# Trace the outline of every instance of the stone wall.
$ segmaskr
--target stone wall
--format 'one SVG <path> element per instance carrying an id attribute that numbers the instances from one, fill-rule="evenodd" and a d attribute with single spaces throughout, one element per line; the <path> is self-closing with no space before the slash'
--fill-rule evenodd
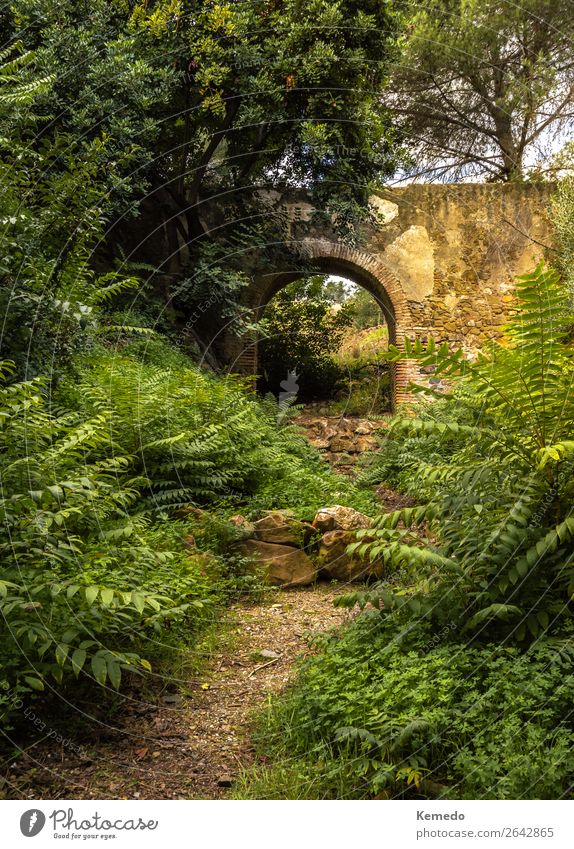
<path id="1" fill-rule="evenodd" d="M 551 245 L 552 233 L 548 203 L 553 188 L 547 185 L 491 184 L 413 186 L 379 193 L 373 200 L 381 214 L 381 226 L 366 233 L 368 250 L 385 264 L 399 280 L 407 298 L 413 322 L 409 335 L 432 336 L 439 341 L 454 343 L 473 353 L 486 339 L 499 338 L 513 302 L 512 287 L 514 277 L 531 270 Z"/>
<path id="2" fill-rule="evenodd" d="M 378 224 L 364 227 L 357 248 L 340 242 L 330 222 L 318 226 L 313 217 L 314 210 L 304 195 L 285 197 L 276 192 L 266 193 L 270 207 L 281 210 L 290 224 L 289 240 L 312 267 L 320 271 L 349 277 L 372 293 L 386 313 L 391 339 L 434 337 L 437 342 L 448 342 L 472 355 L 486 340 L 500 338 L 513 304 L 513 278 L 532 269 L 552 244 L 549 198 L 553 189 L 552 185 L 504 184 L 460 184 L 456 185 L 414 185 L 377 192 L 370 200 L 377 212 Z M 245 292 L 245 305 L 257 316 L 275 293 L 301 274 L 293 265 L 279 269 L 262 269 Z M 228 361 L 233 371 L 257 372 L 257 347 L 255 338 L 236 339 L 230 333 L 226 343 Z M 395 375 L 395 401 L 407 400 L 406 385 L 419 374 L 413 363 L 398 363 Z M 293 251 L 285 251 L 286 263 L 292 263 Z"/>

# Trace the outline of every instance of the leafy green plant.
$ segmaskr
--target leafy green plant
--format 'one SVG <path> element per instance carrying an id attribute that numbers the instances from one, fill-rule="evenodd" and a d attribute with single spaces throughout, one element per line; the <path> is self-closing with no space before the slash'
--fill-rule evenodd
<path id="1" fill-rule="evenodd" d="M 345 378 L 344 370 L 336 361 L 334 355 L 342 341 L 345 329 L 351 325 L 353 312 L 344 304 L 334 305 L 328 286 L 324 292 L 324 281 L 316 276 L 291 284 L 276 295 L 266 308 L 262 322 L 263 335 L 260 344 L 260 367 L 264 376 L 264 388 L 279 395 L 281 381 L 286 380 L 288 371 L 297 375 L 298 397 L 305 400 L 330 397 Z"/>
<path id="2" fill-rule="evenodd" d="M 574 442 L 571 438 L 574 422 L 574 353 L 569 343 L 568 294 L 557 273 L 540 265 L 533 273 L 519 278 L 516 285 L 517 311 L 507 329 L 506 344 L 494 344 L 474 362 L 464 359 L 461 351 L 450 353 L 446 347 L 406 342 L 403 353 L 395 349 L 392 356 L 417 358 L 423 366 L 432 366 L 439 377 L 461 381 L 471 396 L 471 422 L 405 417 L 395 421 L 393 434 L 424 437 L 447 436 L 453 449 L 449 459 L 434 464 L 419 456 L 408 470 L 412 480 L 417 479 L 428 500 L 422 505 L 379 516 L 373 530 L 361 531 L 351 550 L 362 557 L 381 557 L 390 567 L 411 569 L 413 586 L 400 594 L 373 589 L 367 600 L 382 608 L 384 615 L 425 615 L 440 626 L 454 617 L 464 633 L 523 641 L 560 628 L 569 617 L 569 606 L 574 590 L 574 478 L 573 474 Z M 354 603 L 352 596 L 342 603 Z"/>
<path id="3" fill-rule="evenodd" d="M 494 643 L 475 648 L 459 642 L 435 642 L 428 624 L 420 621 L 401 631 L 373 611 L 362 614 L 340 639 L 325 640 L 320 654 L 305 661 L 295 684 L 283 697 L 275 701 L 260 719 L 257 738 L 262 759 L 270 765 L 248 770 L 234 793 L 241 798 L 420 798 L 477 799 L 559 798 L 570 793 L 574 776 L 572 712 L 564 707 L 572 704 L 572 644 L 541 640 L 526 652 Z"/>
<path id="4" fill-rule="evenodd" d="M 151 668 L 141 650 L 154 634 L 160 634 L 174 623 L 200 619 L 213 603 L 211 590 L 198 563 L 186 553 L 182 542 L 171 547 L 159 544 L 147 517 L 134 510 L 147 480 L 132 473 L 132 457 L 118 452 L 108 457 L 109 435 L 106 415 L 101 410 L 88 419 L 70 411 L 52 412 L 47 403 L 41 378 L 29 382 L 6 384 L 0 391 L 0 416 L 3 449 L 0 455 L 1 512 L 0 549 L 2 560 L 0 599 L 2 642 L 2 674 L 11 691 L 42 690 L 49 679 L 51 687 L 62 682 L 65 676 L 87 674 L 99 684 L 119 688 L 122 672 Z"/>

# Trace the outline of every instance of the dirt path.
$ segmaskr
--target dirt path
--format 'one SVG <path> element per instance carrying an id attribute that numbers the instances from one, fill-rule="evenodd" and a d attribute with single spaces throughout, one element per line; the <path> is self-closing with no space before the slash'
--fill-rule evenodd
<path id="1" fill-rule="evenodd" d="M 265 705 L 269 697 L 282 691 L 294 674 L 296 660 L 310 652 L 310 637 L 337 627 L 352 616 L 348 611 L 333 607 L 333 599 L 342 592 L 342 586 L 322 585 L 285 591 L 269 590 L 260 602 L 240 601 L 229 608 L 211 635 L 214 648 L 205 647 L 209 656 L 199 678 L 191 666 L 197 659 L 196 648 L 184 653 L 177 683 L 157 677 L 152 684 L 134 685 L 120 696 L 102 698 L 98 704 L 77 699 L 67 708 L 61 697 L 38 701 L 14 738 L 13 753 L 0 773 L 0 798 L 155 799 L 218 799 L 227 797 L 237 776 L 257 759 L 250 737 L 253 714 Z M 353 465 L 361 454 L 376 447 L 375 431 L 385 426 L 386 420 L 302 415 L 296 420 L 310 440 L 340 472 L 353 475 Z M 404 505 L 394 492 L 381 488 L 379 495 L 387 510 Z"/>
<path id="2" fill-rule="evenodd" d="M 257 758 L 250 741 L 251 715 L 274 694 L 282 691 L 292 675 L 295 658 L 309 652 L 309 636 L 339 626 L 351 614 L 333 606 L 333 600 L 342 590 L 330 585 L 269 593 L 258 603 L 241 602 L 230 607 L 218 628 L 217 647 L 199 679 L 185 679 L 177 692 L 166 692 L 146 698 L 136 693 L 99 717 L 93 725 L 82 723 L 74 733 L 71 726 L 55 729 L 68 740 L 60 745 L 44 740 L 32 744 L 24 755 L 20 754 L 5 768 L 2 792 L 6 798 L 54 798 L 224 799 L 239 772 Z M 50 715 L 40 717 L 50 728 Z"/>

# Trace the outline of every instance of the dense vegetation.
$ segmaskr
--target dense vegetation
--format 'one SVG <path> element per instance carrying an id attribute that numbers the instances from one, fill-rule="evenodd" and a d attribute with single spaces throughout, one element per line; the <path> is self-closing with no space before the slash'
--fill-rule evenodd
<path id="1" fill-rule="evenodd" d="M 179 4 L 97 3 L 88 17 L 77 4 L 17 3 L 1 14 L 4 34 L 11 43 L 2 54 L 0 71 L 1 179 L 3 202 L 1 229 L 2 366 L 1 535 L 1 724 L 4 729 L 17 714 L 17 706 L 36 692 L 69 686 L 71 680 L 120 688 L 123 676 L 143 673 L 167 650 L 212 621 L 218 604 L 251 583 L 240 558 L 220 557 L 235 530 L 224 519 L 238 503 L 247 512 L 287 506 L 306 516 L 322 505 L 327 494 L 337 503 L 354 498 L 353 487 L 341 482 L 288 424 L 288 411 L 270 402 L 262 405 L 241 382 L 207 373 L 173 340 L 178 338 L 153 268 L 108 256 L 111 241 L 105 230 L 124 215 L 138 212 L 131 202 L 152 186 L 154 169 L 151 153 L 165 127 L 162 105 L 175 109 L 173 89 L 182 74 L 160 60 L 177 27 Z M 234 31 L 230 6 L 219 21 L 206 14 L 205 26 Z M 196 128 L 201 138 L 210 132 L 206 115 Z M 190 552 L 185 541 L 193 533 L 199 548 Z M 206 113 L 217 114 L 213 101 Z"/>
<path id="2" fill-rule="evenodd" d="M 297 402 L 330 401 L 330 412 L 351 415 L 368 415 L 390 409 L 390 380 L 388 363 L 383 357 L 388 341 L 388 334 L 381 308 L 366 290 L 341 279 L 315 275 L 288 285 L 277 294 L 266 307 L 261 325 L 262 337 L 259 343 L 259 362 L 262 375 L 258 385 L 261 390 L 284 398 L 289 391 Z"/>
<path id="3" fill-rule="evenodd" d="M 415 357 L 454 383 L 454 395 L 423 408 L 418 416 L 398 416 L 385 439 L 381 455 L 364 475 L 364 482 L 392 484 L 415 497 L 418 505 L 381 515 L 371 529 L 360 531 L 350 549 L 364 558 L 382 558 L 387 566 L 384 582 L 343 596 L 339 603 L 367 610 L 341 639 L 327 637 L 322 654 L 306 662 L 295 686 L 266 719 L 262 746 L 278 767 L 257 776 L 247 793 L 309 797 L 438 796 L 449 798 L 554 798 L 571 794 L 574 778 L 571 663 L 573 626 L 571 604 L 574 587 L 574 409 L 572 397 L 574 356 L 569 337 L 568 293 L 555 272 L 541 266 L 517 281 L 518 313 L 507 329 L 507 343 L 493 345 L 472 364 L 443 346 L 412 344 L 393 356 Z"/>
<path id="4" fill-rule="evenodd" d="M 157 0 L 13 0 L 0 8 L 0 512 L 0 733 L 9 738 L 28 700 L 110 691 L 157 670 L 169 680 L 173 651 L 188 651 L 231 598 L 264 591 L 256 569 L 231 545 L 241 537 L 233 514 L 249 521 L 267 510 L 288 509 L 301 521 L 328 504 L 349 505 L 376 519 L 350 543 L 350 555 L 385 562 L 384 580 L 357 586 L 337 602 L 358 614 L 344 631 L 319 637 L 292 686 L 259 719 L 262 766 L 246 775 L 236 795 L 272 798 L 571 798 L 574 784 L 572 655 L 574 578 L 574 404 L 573 397 L 574 189 L 571 177 L 561 182 L 552 202 L 557 235 L 551 268 L 543 263 L 516 282 L 517 310 L 504 338 L 468 362 L 460 351 L 413 342 L 380 356 L 387 343 L 383 319 L 364 299 L 318 277 L 293 249 L 301 222 L 286 222 L 264 202 L 266 189 L 304 190 L 338 238 L 354 244 L 373 213 L 367 202 L 373 188 L 404 169 L 434 177 L 476 175 L 501 181 L 545 178 L 542 145 L 570 129 L 572 118 L 571 14 L 567 2 L 501 3 L 434 0 L 428 8 L 385 0 L 254 0 L 248 3 Z M 396 415 L 356 483 L 334 473 L 290 422 L 293 402 L 337 395 L 333 412 L 366 414 L 387 409 L 391 362 L 412 358 L 449 385 L 449 393 Z M 222 329 L 263 334 L 264 399 L 249 381 L 225 374 L 218 346 Z M 297 269 L 301 280 L 274 297 L 260 323 L 241 307 L 241 292 L 254 275 L 267 268 Z M 409 495 L 415 506 L 381 514 L 378 485 Z M 571 143 L 551 162 L 571 169 Z"/>
<path id="5" fill-rule="evenodd" d="M 69 675 L 92 677 L 99 683 L 119 687 L 122 673 L 146 669 L 158 650 L 153 640 L 176 641 L 212 620 L 215 606 L 230 594 L 250 586 L 240 558 L 218 557 L 237 532 L 224 518 L 239 507 L 249 515 L 259 510 L 288 507 L 307 519 L 329 498 L 336 503 L 356 502 L 371 510 L 374 503 L 333 474 L 295 430 L 277 404 L 260 404 L 238 381 L 209 376 L 160 338 L 150 342 L 125 344 L 120 350 L 97 346 L 76 365 L 78 372 L 49 396 L 43 378 L 3 386 L 1 398 L 4 449 L 1 456 L 2 510 L 0 607 L 3 617 L 1 654 L 4 722 L 23 693 L 65 683 Z M 176 511 L 189 505 L 218 510 L 217 524 L 208 511 L 199 523 L 193 511 L 177 520 Z M 184 540 L 194 533 L 202 548 L 189 552 Z"/>

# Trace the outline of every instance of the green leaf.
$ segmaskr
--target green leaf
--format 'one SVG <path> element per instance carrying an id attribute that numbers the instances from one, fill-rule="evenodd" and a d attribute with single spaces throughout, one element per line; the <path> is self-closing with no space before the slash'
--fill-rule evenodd
<path id="1" fill-rule="evenodd" d="M 87 653 L 85 649 L 77 648 L 73 653 L 71 659 L 72 669 L 77 678 L 83 667 L 86 659 Z"/>
<path id="2" fill-rule="evenodd" d="M 91 662 L 91 668 L 95 679 L 99 684 L 103 685 L 106 683 L 107 673 L 107 666 L 106 657 L 99 653 L 92 657 Z"/>
<path id="3" fill-rule="evenodd" d="M 55 655 L 56 661 L 59 666 L 63 667 L 67 658 L 70 648 L 68 644 L 59 643 L 56 648 Z"/>
<path id="4" fill-rule="evenodd" d="M 99 592 L 100 592 L 100 588 L 96 586 L 91 586 L 85 589 L 85 597 L 88 605 L 92 605 L 98 596 Z"/>
<path id="5" fill-rule="evenodd" d="M 134 592 L 132 594 L 132 601 L 138 612 L 143 613 L 145 606 L 145 597 L 142 593 Z"/>
<path id="6" fill-rule="evenodd" d="M 28 676 L 24 676 L 25 682 L 33 689 L 37 691 L 44 691 L 45 687 L 43 682 L 41 679 Z"/>
<path id="7" fill-rule="evenodd" d="M 110 606 L 113 601 L 114 597 L 114 593 L 113 589 L 106 588 L 101 590 L 101 599 L 102 603 L 106 606 Z"/>
<path id="8" fill-rule="evenodd" d="M 119 661 L 108 659 L 107 664 L 107 671 L 109 679 L 111 684 L 114 689 L 118 690 L 121 682 L 121 670 Z"/>

